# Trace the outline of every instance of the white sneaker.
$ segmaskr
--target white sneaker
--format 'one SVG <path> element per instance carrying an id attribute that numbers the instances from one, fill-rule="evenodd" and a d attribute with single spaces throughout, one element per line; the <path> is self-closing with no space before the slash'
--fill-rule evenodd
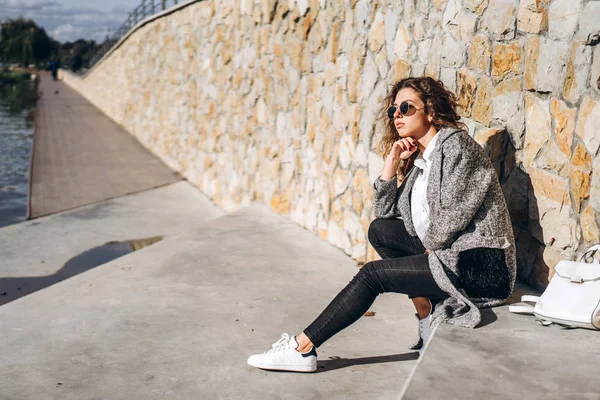
<path id="1" fill-rule="evenodd" d="M 422 354 L 428 341 L 430 337 L 431 331 L 431 315 L 430 315 L 420 320 L 419 321 L 419 329 L 422 340 L 422 347 L 418 349 L 420 355 Z"/>
<path id="2" fill-rule="evenodd" d="M 250 356 L 247 361 L 248 365 L 267 370 L 279 370 L 301 372 L 314 372 L 317 368 L 317 354 L 314 346 L 308 353 L 301 353 L 296 350 L 298 345 L 294 336 L 291 337 L 285 332 L 278 341 L 272 345 L 271 349 L 263 353 Z"/>
<path id="3" fill-rule="evenodd" d="M 418 331 L 418 337 L 417 341 L 412 344 L 409 348 L 411 350 L 420 350 L 423 346 L 423 341 L 421 333 L 421 325 L 419 317 L 417 313 L 414 313 L 415 317 L 417 321 Z"/>

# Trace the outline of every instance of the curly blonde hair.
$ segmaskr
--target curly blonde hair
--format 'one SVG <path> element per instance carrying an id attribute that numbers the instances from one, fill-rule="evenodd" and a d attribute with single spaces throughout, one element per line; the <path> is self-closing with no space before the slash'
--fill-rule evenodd
<path id="1" fill-rule="evenodd" d="M 456 111 L 457 97 L 454 93 L 444 87 L 443 82 L 428 76 L 421 77 L 411 77 L 403 79 L 395 83 L 391 88 L 389 93 L 386 97 L 378 113 L 377 121 L 383 126 L 384 134 L 377 147 L 380 155 L 385 159 L 389 154 L 393 145 L 400 137 L 394 125 L 394 121 L 389 118 L 387 112 L 388 108 L 393 105 L 396 97 L 399 91 L 405 88 L 411 88 L 418 94 L 424 105 L 426 113 L 433 112 L 433 119 L 432 124 L 438 131 L 445 127 L 467 130 L 466 125 L 459 121 L 460 117 Z M 419 152 L 415 152 L 411 157 L 400 164 L 398 171 L 398 178 L 402 179 L 411 168 Z"/>

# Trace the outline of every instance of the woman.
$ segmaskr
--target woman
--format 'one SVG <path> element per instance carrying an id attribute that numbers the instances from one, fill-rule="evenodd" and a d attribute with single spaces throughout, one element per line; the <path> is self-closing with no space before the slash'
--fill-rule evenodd
<path id="1" fill-rule="evenodd" d="M 354 278 L 333 300 L 311 325 L 298 335 L 290 337 L 286 334 L 265 353 L 251 356 L 248 360 L 249 365 L 264 369 L 309 372 L 316 370 L 317 348 L 331 337 L 357 320 L 369 309 L 378 294 L 388 292 L 404 293 L 410 296 L 418 313 L 420 340 L 413 348 L 424 348 L 433 325 L 443 322 L 474 328 L 482 321 L 478 308 L 502 304 L 512 292 L 516 274 L 515 245 L 509 214 L 496 174 L 486 153 L 467 133 L 456 112 L 456 95 L 445 89 L 442 82 L 429 77 L 406 78 L 394 84 L 379 115 L 389 118 L 381 145 L 385 160 L 382 174 L 374 183 L 374 212 L 376 219 L 370 224 L 368 239 L 383 259 L 365 264 Z M 398 188 L 398 174 L 403 180 Z"/>

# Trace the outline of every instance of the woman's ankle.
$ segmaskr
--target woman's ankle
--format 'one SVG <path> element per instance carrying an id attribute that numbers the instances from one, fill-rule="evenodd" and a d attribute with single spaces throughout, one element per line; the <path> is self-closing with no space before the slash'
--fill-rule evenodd
<path id="1" fill-rule="evenodd" d="M 423 319 L 427 317 L 431 314 L 432 310 L 432 305 L 431 301 L 427 298 L 421 297 L 417 298 L 412 298 L 414 304 L 418 315 L 419 319 Z"/>
<path id="2" fill-rule="evenodd" d="M 298 352 L 303 353 L 310 351 L 314 346 L 313 344 L 307 336 L 302 332 L 296 336 L 296 341 L 298 345 L 296 349 Z"/>

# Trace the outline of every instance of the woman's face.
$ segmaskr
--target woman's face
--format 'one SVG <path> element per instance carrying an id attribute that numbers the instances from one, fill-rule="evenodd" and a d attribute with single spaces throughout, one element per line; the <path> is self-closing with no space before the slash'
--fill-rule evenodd
<path id="1" fill-rule="evenodd" d="M 423 102 L 416 91 L 411 88 L 404 88 L 399 91 L 394 101 L 394 105 L 397 109 L 394 115 L 394 124 L 398 133 L 401 138 L 408 137 L 412 137 L 418 140 L 426 134 L 431 127 L 431 117 L 425 111 L 425 107 Z M 400 110 L 405 111 L 408 115 L 402 115 Z"/>

